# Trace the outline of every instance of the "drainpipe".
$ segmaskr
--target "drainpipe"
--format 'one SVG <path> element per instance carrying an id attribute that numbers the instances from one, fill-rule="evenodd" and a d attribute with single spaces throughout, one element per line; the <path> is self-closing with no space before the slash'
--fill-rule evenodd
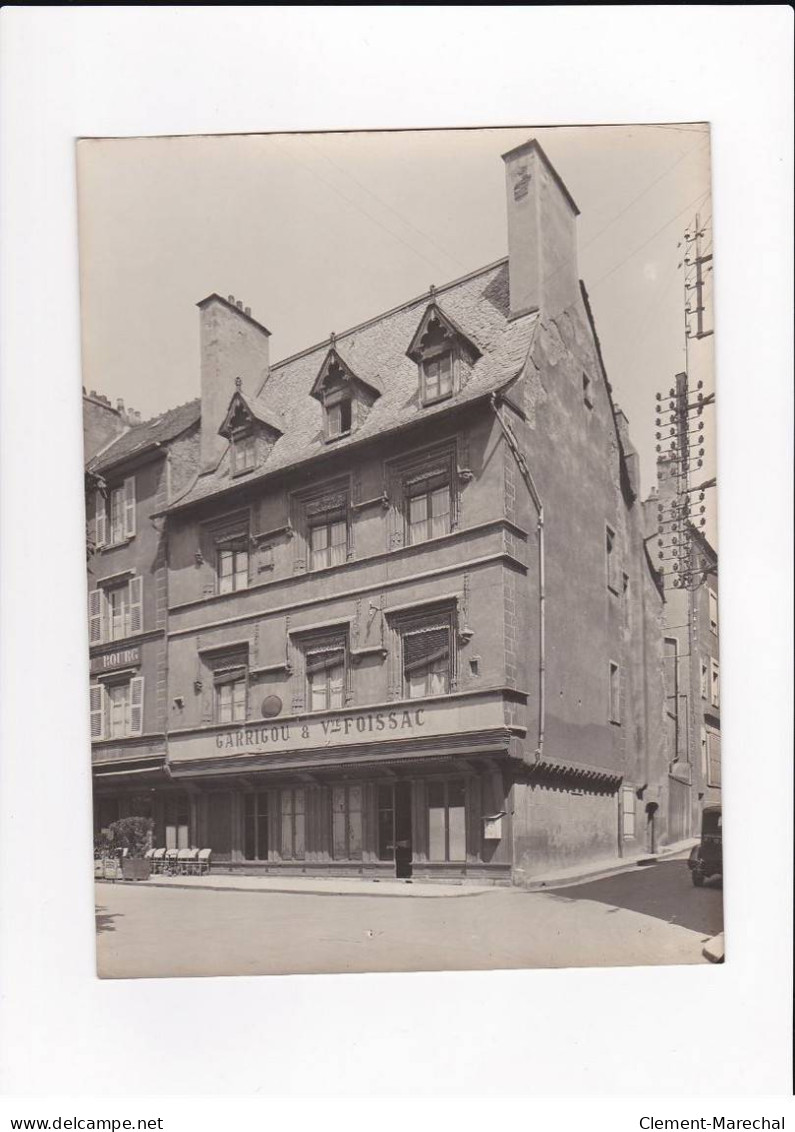
<path id="1" fill-rule="evenodd" d="M 539 556 L 539 703 L 538 744 L 535 753 L 536 762 L 542 761 L 545 733 L 545 584 L 544 508 L 528 464 L 521 451 L 515 435 L 501 412 L 496 394 L 491 394 L 490 402 L 505 438 L 513 454 L 523 479 L 527 486 L 537 511 L 538 550 Z"/>

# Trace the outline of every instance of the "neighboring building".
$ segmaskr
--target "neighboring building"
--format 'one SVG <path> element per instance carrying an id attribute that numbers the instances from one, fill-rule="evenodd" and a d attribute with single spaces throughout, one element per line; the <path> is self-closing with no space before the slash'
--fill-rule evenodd
<path id="1" fill-rule="evenodd" d="M 666 719 L 671 760 L 668 790 L 668 826 L 671 840 L 681 840 L 699 834 L 703 805 L 721 802 L 721 758 L 718 587 L 718 559 L 716 551 L 694 525 L 688 523 L 686 537 L 690 539 L 694 588 L 666 588 L 663 649 L 666 686 Z M 669 500 L 674 492 L 674 465 L 670 457 L 658 460 L 658 492 L 650 502 Z"/>
<path id="2" fill-rule="evenodd" d="M 154 786 L 168 791 L 165 734 L 167 715 L 166 656 L 166 548 L 162 523 L 152 522 L 152 513 L 167 505 L 172 493 L 182 491 L 195 470 L 198 435 L 199 402 L 194 401 L 147 422 L 134 424 L 100 451 L 87 465 L 87 511 L 89 530 L 88 596 L 90 667 L 90 699 L 95 831 L 99 831 L 117 818 L 130 815 L 153 816 Z"/>
<path id="3" fill-rule="evenodd" d="M 88 464 L 98 452 L 127 429 L 128 422 L 122 405 L 114 409 L 109 399 L 93 390 L 89 394 L 83 389 L 83 431 L 84 459 Z"/>
<path id="4" fill-rule="evenodd" d="M 576 270 L 576 205 L 537 142 L 506 153 L 509 256 L 271 366 L 267 330 L 239 303 L 212 295 L 201 302 L 201 404 L 179 434 L 189 449 L 180 463 L 183 487 L 164 485 L 178 436 L 160 439 L 163 449 L 103 454 L 102 473 L 118 489 L 137 469 L 138 538 L 103 556 L 99 592 L 124 571 L 150 570 L 151 676 L 136 668 L 157 687 L 135 738 L 94 744 L 120 813 L 135 807 L 143 784 L 152 789 L 159 844 L 211 846 L 215 867 L 244 871 L 474 878 L 523 882 L 551 868 L 653 850 L 668 839 L 668 767 L 662 651 L 662 589 L 647 554 L 636 456 L 623 413 L 612 402 L 588 301 Z"/>

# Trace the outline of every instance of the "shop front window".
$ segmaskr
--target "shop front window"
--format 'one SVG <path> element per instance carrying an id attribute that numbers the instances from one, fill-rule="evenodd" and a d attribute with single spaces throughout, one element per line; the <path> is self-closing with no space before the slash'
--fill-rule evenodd
<path id="1" fill-rule="evenodd" d="M 337 786 L 332 788 L 332 837 L 333 859 L 338 860 L 362 860 L 362 787 L 357 785 Z"/>
<path id="2" fill-rule="evenodd" d="M 303 788 L 295 788 L 282 790 L 280 799 L 281 819 L 281 857 L 286 860 L 299 860 L 305 858 L 305 792 Z"/>
<path id="3" fill-rule="evenodd" d="M 249 860 L 267 860 L 269 855 L 269 842 L 268 793 L 262 793 L 244 795 L 244 859 Z"/>
<path id="4" fill-rule="evenodd" d="M 188 798 L 184 795 L 178 795 L 165 800 L 165 848 L 170 849 L 181 849 L 190 847 L 189 829 L 190 825 L 190 814 Z"/>
<path id="5" fill-rule="evenodd" d="M 429 829 L 428 844 L 430 861 L 441 862 L 466 861 L 466 810 L 465 806 L 466 788 L 462 779 L 452 781 L 432 782 L 428 783 L 428 813 Z"/>

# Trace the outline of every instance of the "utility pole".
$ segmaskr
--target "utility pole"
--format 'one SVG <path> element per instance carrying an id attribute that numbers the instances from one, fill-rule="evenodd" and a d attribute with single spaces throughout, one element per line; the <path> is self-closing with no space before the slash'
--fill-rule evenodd
<path id="1" fill-rule="evenodd" d="M 687 327 L 686 336 L 700 340 L 713 334 L 714 329 L 704 329 L 704 287 L 706 275 L 712 271 L 713 256 L 711 251 L 704 255 L 702 243 L 707 228 L 701 226 L 699 214 L 697 212 L 692 230 L 685 231 L 684 241 L 688 249 L 684 258 L 684 266 L 690 270 L 685 272 L 685 308 Z M 694 333 L 690 328 L 688 316 L 696 315 L 696 329 Z M 691 308 L 689 293 L 694 292 L 695 306 Z"/>
<path id="2" fill-rule="evenodd" d="M 686 591 L 687 666 L 690 676 L 687 686 L 685 748 L 691 790 L 694 781 L 693 764 L 701 735 L 697 715 L 700 674 L 698 630 L 698 591 L 705 583 L 710 565 L 698 537 L 706 524 L 706 491 L 715 486 L 715 479 L 704 476 L 704 409 L 715 402 L 714 393 L 704 394 L 703 381 L 698 380 L 692 393 L 689 371 L 691 341 L 704 339 L 714 334 L 705 319 L 705 278 L 712 270 L 712 252 L 704 247 L 706 227 L 697 213 L 694 224 L 684 233 L 685 254 L 679 266 L 684 268 L 684 339 L 685 369 L 677 374 L 666 398 L 659 391 L 656 395 L 656 432 L 659 482 L 657 556 L 658 567 L 666 587 Z M 687 811 L 685 834 L 689 835 L 693 803 Z M 676 710 L 677 736 L 680 732 L 679 702 L 677 697 Z M 678 762 L 681 754 L 676 750 L 673 761 Z"/>

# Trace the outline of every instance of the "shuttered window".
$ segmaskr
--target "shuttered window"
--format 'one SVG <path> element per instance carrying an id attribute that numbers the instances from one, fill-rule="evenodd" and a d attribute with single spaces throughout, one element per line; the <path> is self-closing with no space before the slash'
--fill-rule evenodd
<path id="1" fill-rule="evenodd" d="M 97 588 L 89 593 L 89 640 L 91 645 L 118 640 L 143 631 L 143 577 L 139 575 L 118 586 Z"/>
<path id="2" fill-rule="evenodd" d="M 132 736 L 143 734 L 144 679 L 143 677 L 133 677 L 130 682 L 130 710 L 129 733 Z"/>
<path id="3" fill-rule="evenodd" d="M 107 502 L 104 496 L 98 491 L 96 495 L 95 506 L 95 546 L 99 548 L 105 545 L 107 540 Z"/>
<path id="4" fill-rule="evenodd" d="M 98 491 L 96 498 L 95 517 L 95 546 L 99 548 L 107 545 L 111 546 L 121 544 L 136 535 L 136 490 L 135 477 L 129 477 L 119 485 L 111 489 L 105 499 Z"/>
<path id="5" fill-rule="evenodd" d="M 131 578 L 129 582 L 128 611 L 129 620 L 128 629 L 129 634 L 141 633 L 143 629 L 143 577 L 139 575 Z"/>
<path id="6" fill-rule="evenodd" d="M 106 729 L 105 716 L 105 690 L 102 685 L 97 684 L 90 687 L 90 736 L 92 740 L 99 740 L 104 738 Z"/>
<path id="7" fill-rule="evenodd" d="M 106 715 L 105 727 L 109 738 L 123 738 L 141 735 L 143 731 L 144 677 L 135 677 L 127 682 L 110 684 L 106 689 L 104 707 Z"/>
<path id="8" fill-rule="evenodd" d="M 708 785 L 714 787 L 721 787 L 721 735 L 717 732 L 711 730 L 707 732 L 706 740 L 707 742 L 707 760 L 708 764 L 707 781 Z"/>
<path id="9" fill-rule="evenodd" d="M 409 698 L 446 694 L 450 689 L 451 667 L 451 627 L 449 621 L 443 625 L 431 624 L 427 627 L 413 628 L 405 631 L 403 635 L 403 659 L 404 693 Z"/>
<path id="10" fill-rule="evenodd" d="M 103 642 L 105 635 L 105 614 L 106 608 L 104 592 L 100 589 L 95 589 L 89 593 L 89 638 L 90 644 L 98 644 Z"/>
<path id="11" fill-rule="evenodd" d="M 125 480 L 123 488 L 124 506 L 124 538 L 132 538 L 136 532 L 136 507 L 135 478 L 131 477 Z"/>

